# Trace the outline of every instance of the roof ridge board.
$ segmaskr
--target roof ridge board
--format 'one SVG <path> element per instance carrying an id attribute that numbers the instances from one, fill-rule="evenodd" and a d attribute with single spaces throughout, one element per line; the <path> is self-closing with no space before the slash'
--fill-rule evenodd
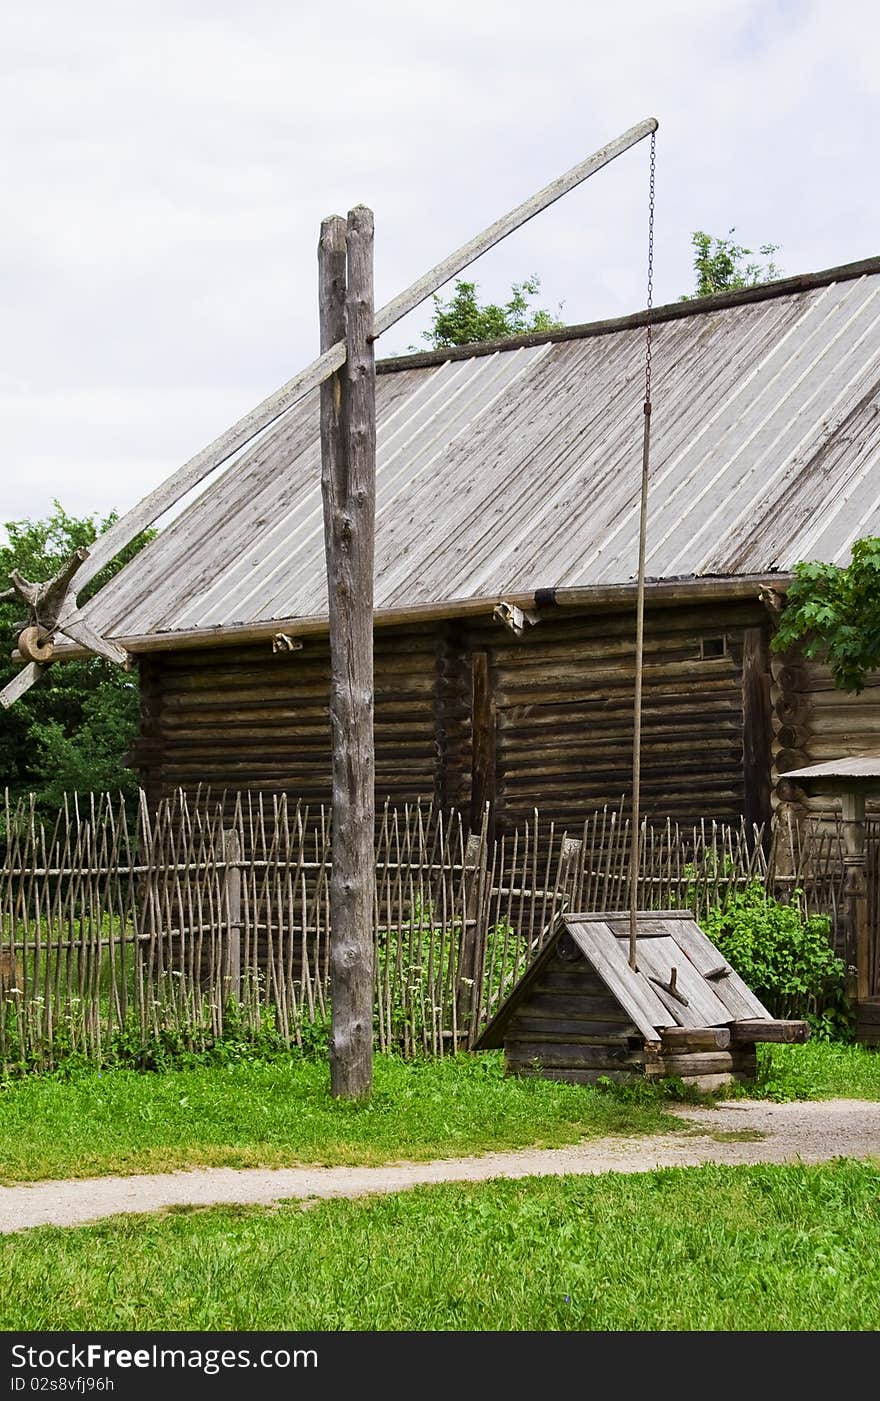
<path id="1" fill-rule="evenodd" d="M 654 324 L 808 291 L 837 282 L 880 273 L 880 254 L 868 258 L 815 272 L 784 278 L 731 292 L 724 292 L 705 297 L 694 297 L 618 317 L 502 339 L 384 358 L 376 363 L 377 373 L 383 374 L 491 354 L 501 350 L 512 350 L 603 335 L 644 326 L 649 319 Z"/>

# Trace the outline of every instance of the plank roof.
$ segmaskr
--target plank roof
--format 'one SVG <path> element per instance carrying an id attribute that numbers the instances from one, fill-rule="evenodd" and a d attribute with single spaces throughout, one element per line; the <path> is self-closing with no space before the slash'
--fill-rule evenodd
<path id="1" fill-rule="evenodd" d="M 378 612 L 529 593 L 625 584 L 636 574 L 645 315 L 633 317 L 485 346 L 383 362 L 378 378 L 376 606 Z M 880 528 L 880 261 L 873 260 L 736 294 L 658 309 L 654 334 L 654 406 L 647 571 L 656 580 L 783 574 L 804 557 L 845 563 L 853 540 Z M 98 631 L 121 640 L 325 617 L 318 394 L 314 391 L 257 438 L 85 608 Z"/>
<path id="2" fill-rule="evenodd" d="M 556 929 L 478 1039 L 477 1050 L 502 1046 L 506 1029 L 519 1007 L 526 1006 L 561 938 L 567 934 L 646 1040 L 658 1040 L 664 1027 L 712 1027 L 729 1025 L 739 1020 L 773 1020 L 770 1013 L 702 931 L 689 911 L 639 912 L 635 970 L 629 966 L 629 915 L 615 912 L 570 913 L 559 919 Z M 668 991 L 673 968 L 676 972 L 675 989 L 686 1001 Z"/>

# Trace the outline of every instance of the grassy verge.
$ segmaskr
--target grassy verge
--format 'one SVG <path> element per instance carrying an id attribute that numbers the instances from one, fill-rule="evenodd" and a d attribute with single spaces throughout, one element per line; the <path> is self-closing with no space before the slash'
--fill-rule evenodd
<path id="1" fill-rule="evenodd" d="M 123 1070 L 84 1074 L 69 1080 L 33 1077 L 12 1082 L 0 1091 L 0 1179 L 20 1181 L 162 1170 L 199 1165 L 251 1166 L 299 1163 L 372 1164 L 403 1158 L 422 1160 L 528 1146 L 560 1146 L 587 1136 L 656 1132 L 677 1127 L 660 1096 L 646 1092 L 622 1099 L 599 1090 L 544 1081 L 505 1078 L 500 1054 L 406 1063 L 386 1055 L 376 1057 L 374 1095 L 367 1106 L 339 1103 L 329 1097 L 326 1065 L 299 1060 L 241 1063 L 230 1066 L 152 1073 Z"/>
<path id="2" fill-rule="evenodd" d="M 748 1095 L 781 1100 L 846 1098 L 880 1100 L 880 1052 L 856 1045 L 815 1041 L 802 1046 L 762 1046 L 758 1047 L 759 1065 L 759 1080 L 757 1085 L 748 1089 Z"/>
<path id="3" fill-rule="evenodd" d="M 71 1231 L 44 1228 L 4 1239 L 0 1247 L 0 1328 L 41 1330 L 139 1329 L 344 1330 L 874 1330 L 880 1313 L 880 1171 L 869 1165 L 842 1161 L 826 1166 L 672 1169 L 631 1176 L 550 1179 L 422 1188 L 387 1198 L 323 1203 L 311 1209 L 218 1209 L 112 1221 Z"/>
<path id="4" fill-rule="evenodd" d="M 70 1079 L 31 1076 L 0 1087 L 0 1180 L 17 1181 L 167 1170 L 189 1166 L 273 1166 L 296 1163 L 373 1164 L 404 1158 L 420 1160 L 534 1146 L 561 1146 L 588 1137 L 668 1131 L 680 1125 L 670 1114 L 670 1088 L 640 1084 L 628 1089 L 569 1086 L 548 1081 L 505 1079 L 500 1054 L 406 1063 L 389 1056 L 376 1057 L 375 1095 L 365 1107 L 330 1100 L 326 1067 L 320 1062 L 276 1059 L 148 1073 L 122 1069 L 81 1073 Z M 841 1097 L 880 1099 L 880 1055 L 857 1046 L 811 1043 L 804 1047 L 761 1047 L 761 1083 L 739 1093 L 778 1100 Z"/>

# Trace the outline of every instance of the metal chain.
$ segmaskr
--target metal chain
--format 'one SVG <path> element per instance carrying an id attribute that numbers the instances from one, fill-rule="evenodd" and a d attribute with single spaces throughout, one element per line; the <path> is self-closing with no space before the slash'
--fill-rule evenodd
<path id="1" fill-rule="evenodd" d="M 647 312 L 645 370 L 645 412 L 650 414 L 651 410 L 653 289 L 654 232 L 656 143 L 656 132 L 652 132 L 650 142 L 649 224 L 648 231 L 647 296 Z"/>

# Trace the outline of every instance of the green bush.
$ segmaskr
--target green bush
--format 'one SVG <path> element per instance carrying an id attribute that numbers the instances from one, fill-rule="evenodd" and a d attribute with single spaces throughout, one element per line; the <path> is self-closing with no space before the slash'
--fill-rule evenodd
<path id="1" fill-rule="evenodd" d="M 851 1036 L 851 1014 L 845 988 L 846 966 L 834 953 L 830 943 L 830 919 L 824 915 L 804 916 L 797 904 L 783 904 L 767 893 L 761 880 L 755 880 L 743 891 L 730 897 L 724 906 L 710 910 L 703 926 L 708 936 L 773 1015 L 780 1018 L 804 1018 L 810 1022 L 814 1036 L 824 1040 L 847 1039 Z"/>

